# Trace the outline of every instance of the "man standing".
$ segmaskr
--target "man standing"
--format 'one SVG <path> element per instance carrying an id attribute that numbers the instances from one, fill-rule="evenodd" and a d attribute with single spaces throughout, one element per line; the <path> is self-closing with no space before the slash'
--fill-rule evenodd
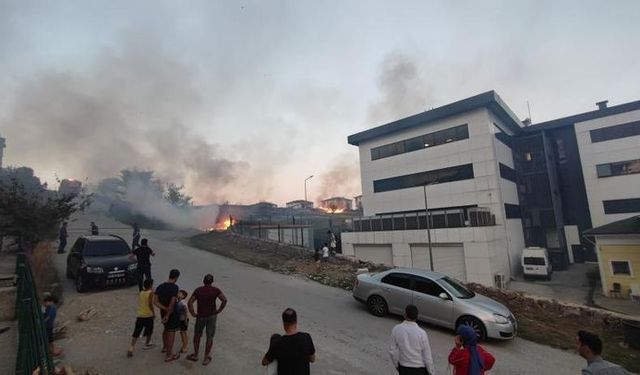
<path id="1" fill-rule="evenodd" d="M 173 347 L 175 338 L 175 334 L 180 328 L 180 323 L 179 316 L 176 310 L 177 300 L 177 296 L 179 291 L 179 287 L 176 283 L 179 277 L 180 273 L 177 269 L 172 269 L 169 274 L 169 280 L 159 285 L 156 289 L 154 297 L 154 305 L 160 309 L 161 316 L 161 320 L 164 325 L 163 338 L 163 351 L 165 354 L 165 362 L 170 362 L 180 358 L 179 353 L 173 354 Z"/>
<path id="2" fill-rule="evenodd" d="M 582 370 L 582 375 L 629 375 L 630 373 L 620 366 L 602 359 L 601 355 L 602 349 L 602 340 L 595 334 L 582 330 L 578 332 L 576 339 L 579 354 L 587 360 L 587 367 Z"/>
<path id="3" fill-rule="evenodd" d="M 99 235 L 99 229 L 95 222 L 91 221 L 90 227 L 91 233 L 91 235 Z"/>
<path id="4" fill-rule="evenodd" d="M 400 375 L 434 375 L 435 371 L 431 351 L 428 335 L 416 322 L 418 315 L 418 310 L 416 306 L 412 305 L 408 305 L 405 309 L 404 322 L 395 326 L 392 331 L 390 354 L 393 365 L 398 371 Z"/>
<path id="5" fill-rule="evenodd" d="M 328 244 L 326 243 L 324 243 L 322 250 L 322 258 L 324 262 L 325 262 L 329 260 L 329 251 Z"/>
<path id="6" fill-rule="evenodd" d="M 286 308 L 282 314 L 282 318 L 285 334 L 273 342 L 262 361 L 262 365 L 266 366 L 277 360 L 278 375 L 310 375 L 310 363 L 315 362 L 315 348 L 311 336 L 307 333 L 299 332 L 297 326 L 297 314 L 295 310 L 291 308 Z"/>
<path id="7" fill-rule="evenodd" d="M 206 274 L 203 280 L 204 285 L 197 288 L 192 294 L 188 302 L 188 308 L 191 315 L 196 318 L 193 343 L 195 351 L 186 358 L 193 361 L 198 361 L 200 340 L 205 327 L 206 329 L 206 341 L 203 365 L 209 364 L 212 360 L 211 353 L 215 333 L 217 316 L 225 307 L 227 303 L 227 299 L 220 289 L 212 285 L 215 277 L 211 274 Z M 219 298 L 221 302 L 220 307 L 216 309 L 216 302 Z M 197 301 L 197 313 L 195 312 L 193 303 Z"/>
<path id="8" fill-rule="evenodd" d="M 147 280 L 152 279 L 151 272 L 151 268 L 150 257 L 156 255 L 153 251 L 148 245 L 148 241 L 146 238 L 141 241 L 142 245 L 134 249 L 132 253 L 137 259 L 137 265 L 138 279 L 139 291 L 143 291 L 143 278 L 146 278 Z"/>
<path id="9" fill-rule="evenodd" d="M 67 244 L 67 239 L 68 235 L 67 230 L 67 222 L 63 222 L 61 227 L 59 231 L 59 241 L 58 254 L 61 254 L 65 252 L 65 248 Z"/>
<path id="10" fill-rule="evenodd" d="M 140 229 L 137 223 L 134 223 L 133 226 L 132 245 L 132 249 L 136 249 L 136 248 L 141 245 L 139 243 L 141 235 L 140 234 Z"/>

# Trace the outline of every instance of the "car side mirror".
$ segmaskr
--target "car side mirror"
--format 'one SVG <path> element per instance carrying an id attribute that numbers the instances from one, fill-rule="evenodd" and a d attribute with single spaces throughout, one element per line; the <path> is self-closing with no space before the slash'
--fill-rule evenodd
<path id="1" fill-rule="evenodd" d="M 439 297 L 443 300 L 448 300 L 450 299 L 448 295 L 445 293 L 443 292 L 439 294 Z"/>

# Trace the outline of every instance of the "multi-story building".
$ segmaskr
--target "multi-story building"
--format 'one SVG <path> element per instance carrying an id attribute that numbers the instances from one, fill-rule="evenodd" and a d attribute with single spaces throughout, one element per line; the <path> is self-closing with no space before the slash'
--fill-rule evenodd
<path id="1" fill-rule="evenodd" d="M 349 136 L 348 143 L 359 146 L 364 217 L 354 221 L 354 232 L 342 234 L 344 253 L 361 259 L 401 266 L 430 268 L 453 275 L 463 280 L 492 284 L 509 278 L 520 272 L 519 261 L 521 250 L 526 246 L 541 246 L 550 249 L 555 267 L 561 268 L 574 261 L 594 259 L 592 245 L 579 234 L 597 222 L 615 220 L 636 210 L 640 194 L 633 191 L 637 176 L 630 176 L 637 167 L 636 160 L 640 158 L 640 138 L 635 129 L 640 129 L 640 101 L 611 107 L 601 102 L 599 110 L 526 127 L 495 92 L 491 91 Z M 635 180 L 621 186 L 602 180 L 606 177 L 622 175 Z M 602 143 L 611 143 L 612 150 L 604 155 Z"/>
<path id="2" fill-rule="evenodd" d="M 314 206 L 313 202 L 304 200 L 293 200 L 295 201 L 286 202 L 286 206 L 287 208 L 296 209 L 313 209 Z"/>

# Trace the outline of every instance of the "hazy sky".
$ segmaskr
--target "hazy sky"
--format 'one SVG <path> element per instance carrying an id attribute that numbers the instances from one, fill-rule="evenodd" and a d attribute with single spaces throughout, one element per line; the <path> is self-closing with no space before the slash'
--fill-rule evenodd
<path id="1" fill-rule="evenodd" d="M 4 165 L 28 165 L 50 183 L 55 175 L 96 181 L 126 167 L 153 168 L 161 177 L 185 184 L 198 202 L 216 201 L 251 202 L 263 199 L 279 203 L 302 198 L 304 177 L 316 175 L 308 184 L 310 199 L 331 195 L 354 195 L 360 191 L 356 148 L 345 143 L 349 134 L 494 88 L 521 119 L 527 117 L 526 100 L 530 101 L 533 123 L 595 109 L 595 102 L 607 98 L 611 105 L 640 99 L 640 1 L 632 1 L 272 1 L 0 1 L 0 134 L 8 139 Z"/>

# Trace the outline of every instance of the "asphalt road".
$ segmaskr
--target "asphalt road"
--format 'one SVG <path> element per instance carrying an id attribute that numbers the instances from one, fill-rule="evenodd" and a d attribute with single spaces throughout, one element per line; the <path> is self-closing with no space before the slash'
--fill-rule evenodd
<path id="1" fill-rule="evenodd" d="M 297 277 L 278 274 L 183 245 L 178 241 L 182 233 L 143 231 L 143 236 L 148 238 L 157 255 L 153 260 L 152 273 L 157 282 L 164 280 L 171 268 L 177 268 L 182 272 L 178 285 L 190 292 L 200 285 L 203 275 L 210 272 L 215 275 L 216 285 L 222 289 L 229 299 L 229 304 L 218 320 L 213 362 L 207 368 L 183 359 L 171 364 L 163 363 L 159 351 L 139 352 L 131 359 L 124 359 L 129 333 L 134 320 L 118 320 L 118 314 L 113 316 L 115 328 L 110 331 L 119 330 L 121 338 L 102 340 L 89 329 L 77 332 L 69 339 L 62 342 L 69 361 L 85 365 L 92 364 L 106 374 L 164 373 L 215 374 L 264 374 L 260 362 L 272 333 L 281 332 L 280 314 L 287 306 L 296 309 L 298 313 L 300 330 L 310 333 L 316 346 L 316 362 L 312 366 L 312 374 L 396 374 L 389 361 L 388 351 L 389 335 L 392 327 L 400 321 L 398 317 L 377 318 L 371 315 L 344 290 L 329 287 Z M 577 374 L 584 362 L 576 354 L 551 348 L 517 338 L 508 342 L 491 342 L 484 345 L 497 359 L 491 374 Z M 71 300 L 80 301 L 88 297 L 118 301 L 124 315 L 130 316 L 135 307 L 135 292 L 134 288 L 106 291 L 77 296 L 70 281 L 65 281 L 65 291 Z M 448 374 L 447 357 L 453 343 L 453 332 L 435 327 L 424 326 L 429 335 L 438 374 Z M 71 224 L 69 247 L 73 244 L 74 235 L 86 231 L 88 220 L 87 216 Z M 98 217 L 99 225 L 113 228 L 120 225 Z M 130 230 L 109 230 L 130 238 Z M 64 270 L 64 257 L 58 256 L 57 263 L 59 269 Z M 103 343 L 95 347 L 86 343 Z"/>

